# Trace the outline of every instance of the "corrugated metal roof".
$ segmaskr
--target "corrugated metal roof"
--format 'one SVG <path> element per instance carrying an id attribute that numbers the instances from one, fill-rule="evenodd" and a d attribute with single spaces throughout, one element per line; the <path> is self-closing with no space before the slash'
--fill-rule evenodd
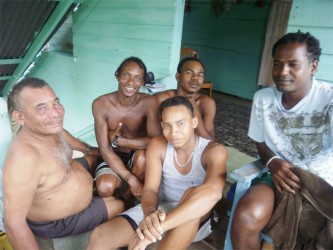
<path id="1" fill-rule="evenodd" d="M 12 79 L 12 77 L 19 65 L 23 60 L 37 36 L 47 22 L 59 3 L 59 1 L 37 0 L 0 0 L 0 96 L 7 83 Z M 61 24 L 66 18 L 67 14 L 71 12 L 74 7 L 73 3 L 70 8 L 64 7 L 66 8 L 64 12 L 60 12 L 62 16 L 60 20 L 56 25 L 53 31 L 45 39 L 39 49 L 41 49 Z M 74 1 L 68 1 L 70 4 Z"/>

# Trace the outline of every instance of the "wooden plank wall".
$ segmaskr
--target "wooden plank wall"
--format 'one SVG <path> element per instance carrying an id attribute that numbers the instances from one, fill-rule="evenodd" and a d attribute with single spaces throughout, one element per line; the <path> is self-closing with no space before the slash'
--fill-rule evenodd
<path id="1" fill-rule="evenodd" d="M 73 55 L 55 51 L 45 51 L 38 59 L 28 75 L 43 78 L 49 82 L 64 105 L 66 110 L 65 123 L 65 128 L 75 135 L 80 135 L 82 131 L 93 130 L 93 117 L 91 111 L 91 103 L 98 96 L 116 90 L 118 86 L 114 74 L 115 70 L 124 59 L 130 56 L 138 56 L 144 61 L 149 71 L 153 71 L 156 78 L 164 78 L 169 87 L 176 87 L 174 76 L 179 59 L 180 50 L 184 2 L 180 0 L 165 0 L 161 1 L 149 0 L 136 1 L 132 0 L 86 0 L 73 15 Z M 94 134 L 90 134 L 88 140 L 91 144 L 95 144 Z"/>
<path id="2" fill-rule="evenodd" d="M 300 30 L 303 32 L 309 32 L 313 35 L 320 40 L 322 50 L 322 54 L 320 59 L 319 69 L 315 78 L 333 83 L 333 76 L 332 72 L 333 68 L 333 14 L 333 0 L 294 0 L 289 20 L 288 27 L 288 32 L 296 32 Z"/>
<path id="3" fill-rule="evenodd" d="M 270 6 L 270 1 L 265 1 L 263 8 L 256 5 L 257 1 L 247 0 L 242 3 L 233 5 L 230 11 L 222 12 L 217 18 L 212 10 L 211 1 L 193 1 L 192 12 L 184 14 L 182 46 L 187 46 L 199 50 L 199 58 L 202 59 L 206 67 L 206 79 L 212 80 L 214 85 L 214 90 L 250 99 L 252 99 L 254 93 L 258 88 L 256 84 L 260 65 L 262 51 L 264 44 L 266 28 Z"/>

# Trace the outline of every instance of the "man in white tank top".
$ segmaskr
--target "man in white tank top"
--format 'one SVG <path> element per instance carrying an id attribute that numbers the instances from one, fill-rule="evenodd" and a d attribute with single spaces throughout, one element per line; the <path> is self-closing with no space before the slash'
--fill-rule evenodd
<path id="1" fill-rule="evenodd" d="M 224 146 L 198 136 L 194 132 L 199 120 L 194 116 L 193 107 L 188 98 L 177 96 L 168 99 L 161 103 L 160 110 L 163 135 L 153 138 L 148 146 L 146 155 L 147 165 L 144 188 L 142 198 L 142 204 L 128 210 L 109 222 L 101 225 L 93 231 L 88 249 L 102 249 L 107 246 L 111 249 L 128 246 L 129 249 L 143 249 L 151 243 L 159 241 L 158 249 L 187 249 L 192 242 L 204 239 L 211 233 L 211 226 L 212 210 L 214 206 L 221 198 L 226 176 L 226 167 L 227 152 Z"/>

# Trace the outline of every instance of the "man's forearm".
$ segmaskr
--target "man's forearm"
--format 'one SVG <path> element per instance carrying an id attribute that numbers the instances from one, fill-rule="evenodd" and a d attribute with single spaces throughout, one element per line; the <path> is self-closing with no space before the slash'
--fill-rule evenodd
<path id="1" fill-rule="evenodd" d="M 187 194 L 186 200 L 181 203 L 174 209 L 169 212 L 166 217 L 165 221 L 161 222 L 161 224 L 163 231 L 167 231 L 178 226 L 195 219 L 199 219 L 210 212 L 216 203 L 221 199 L 222 193 L 222 189 L 216 189 L 212 190 L 209 186 L 203 185 L 192 189 L 188 195 Z M 187 212 L 191 210 L 191 213 Z"/>
<path id="2" fill-rule="evenodd" d="M 118 142 L 120 147 L 126 148 L 131 150 L 146 149 L 151 139 L 150 137 L 134 138 L 130 139 L 121 137 L 119 137 Z"/>
<path id="3" fill-rule="evenodd" d="M 149 191 L 144 191 L 142 197 L 141 201 L 142 205 L 142 209 L 143 209 L 144 216 L 146 216 L 152 212 L 157 210 L 158 208 L 158 196 L 155 192 Z"/>
<path id="4" fill-rule="evenodd" d="M 6 233 L 9 240 L 9 241 L 15 250 L 27 250 L 25 249 L 34 250 L 38 250 L 39 248 L 34 236 L 32 232 L 27 226 L 14 229 L 10 229 L 12 228 L 6 226 Z"/>

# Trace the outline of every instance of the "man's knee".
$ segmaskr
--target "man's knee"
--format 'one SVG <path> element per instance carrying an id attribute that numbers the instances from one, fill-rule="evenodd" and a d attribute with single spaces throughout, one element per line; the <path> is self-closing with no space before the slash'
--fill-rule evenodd
<path id="1" fill-rule="evenodd" d="M 109 174 L 104 174 L 106 175 L 99 176 L 96 180 L 96 187 L 98 194 L 102 197 L 108 197 L 113 195 L 115 190 L 120 186 L 120 182 L 118 178 L 116 176 Z"/>
<path id="2" fill-rule="evenodd" d="M 241 198 L 238 204 L 234 213 L 232 226 L 233 230 L 238 229 L 242 231 L 246 230 L 247 231 L 260 231 L 267 224 L 271 217 L 273 211 L 274 205 L 274 192 L 269 190 L 267 192 L 261 193 L 254 192 L 247 194 Z M 270 197 L 265 196 L 265 195 L 272 196 Z"/>
<path id="3" fill-rule="evenodd" d="M 124 201 L 123 201 L 112 196 L 113 197 L 107 197 L 103 199 L 107 208 L 108 214 L 108 219 L 110 219 L 117 215 L 125 210 L 125 205 Z"/>
<path id="4" fill-rule="evenodd" d="M 133 160 L 133 167 L 132 172 L 135 176 L 141 180 L 145 179 L 144 178 L 145 171 L 146 167 L 146 163 L 145 150 L 138 150 L 135 155 L 134 159 Z"/>

